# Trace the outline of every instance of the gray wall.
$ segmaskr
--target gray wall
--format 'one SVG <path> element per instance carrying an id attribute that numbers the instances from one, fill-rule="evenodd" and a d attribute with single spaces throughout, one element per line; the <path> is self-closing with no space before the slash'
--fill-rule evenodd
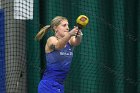
<path id="1" fill-rule="evenodd" d="M 26 75 L 26 50 L 25 52 L 26 44 L 26 25 L 25 20 L 20 20 L 14 19 L 13 14 L 14 6 L 13 8 L 14 3 L 13 0 L 2 0 L 1 3 L 1 7 L 4 8 L 5 12 L 5 38 L 6 48 L 5 52 L 6 56 L 5 55 L 6 63 L 6 89 L 7 93 L 27 93 Z"/>

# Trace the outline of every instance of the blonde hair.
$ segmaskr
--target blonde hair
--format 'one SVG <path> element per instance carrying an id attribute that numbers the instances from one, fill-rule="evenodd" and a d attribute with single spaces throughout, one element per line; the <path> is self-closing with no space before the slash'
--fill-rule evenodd
<path id="1" fill-rule="evenodd" d="M 57 28 L 58 24 L 59 26 L 62 20 L 68 20 L 64 17 L 60 16 L 56 16 L 51 22 L 51 25 L 47 25 L 40 29 L 40 30 L 35 37 L 35 41 L 36 40 L 40 41 L 45 34 L 46 34 L 48 30 L 52 30 L 55 31 L 54 28 L 55 25 Z"/>

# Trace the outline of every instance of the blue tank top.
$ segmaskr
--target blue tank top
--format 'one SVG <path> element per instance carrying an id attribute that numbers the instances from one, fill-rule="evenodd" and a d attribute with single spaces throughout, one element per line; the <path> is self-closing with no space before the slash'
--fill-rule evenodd
<path id="1" fill-rule="evenodd" d="M 69 71 L 71 62 L 72 60 L 73 55 L 73 51 L 72 46 L 68 43 L 67 43 L 65 48 L 64 48 L 60 50 L 56 50 L 46 54 L 46 63 L 47 61 L 46 65 L 47 63 L 46 69 L 43 76 L 43 79 L 49 79 L 54 80 L 59 83 L 63 84 L 66 77 Z"/>

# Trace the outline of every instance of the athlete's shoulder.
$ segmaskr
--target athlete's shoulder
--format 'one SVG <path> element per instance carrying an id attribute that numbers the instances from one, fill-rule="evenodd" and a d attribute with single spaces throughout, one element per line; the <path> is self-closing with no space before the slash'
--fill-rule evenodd
<path id="1" fill-rule="evenodd" d="M 56 40 L 58 39 L 54 36 L 50 36 L 52 37 L 49 37 L 47 41 L 52 40 Z"/>
<path id="2" fill-rule="evenodd" d="M 53 51 L 52 46 L 55 46 L 58 41 L 56 37 L 54 36 L 52 36 L 48 38 L 47 41 L 45 48 L 46 53 Z"/>
<path id="3" fill-rule="evenodd" d="M 51 44 L 54 43 L 54 44 L 58 41 L 56 37 L 54 36 L 52 36 L 47 39 L 47 44 Z"/>

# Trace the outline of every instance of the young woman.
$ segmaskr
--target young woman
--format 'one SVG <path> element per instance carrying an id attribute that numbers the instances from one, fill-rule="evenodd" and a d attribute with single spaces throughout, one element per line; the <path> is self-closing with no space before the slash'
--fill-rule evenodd
<path id="1" fill-rule="evenodd" d="M 74 27 L 73 29 L 69 31 L 68 20 L 64 17 L 60 16 L 56 16 L 51 22 L 51 24 L 44 27 L 37 33 L 36 38 L 38 40 L 40 40 L 48 30 L 53 30 L 55 33 L 55 35 L 48 38 L 45 48 L 46 58 L 46 68 L 44 72 L 43 77 L 38 86 L 38 93 L 64 93 L 64 81 L 69 71 L 69 70 L 73 55 L 73 46 L 76 46 L 80 44 L 81 42 L 82 36 L 82 32 L 80 31 L 78 31 L 78 27 Z M 75 37 L 76 33 L 78 35 Z"/>

